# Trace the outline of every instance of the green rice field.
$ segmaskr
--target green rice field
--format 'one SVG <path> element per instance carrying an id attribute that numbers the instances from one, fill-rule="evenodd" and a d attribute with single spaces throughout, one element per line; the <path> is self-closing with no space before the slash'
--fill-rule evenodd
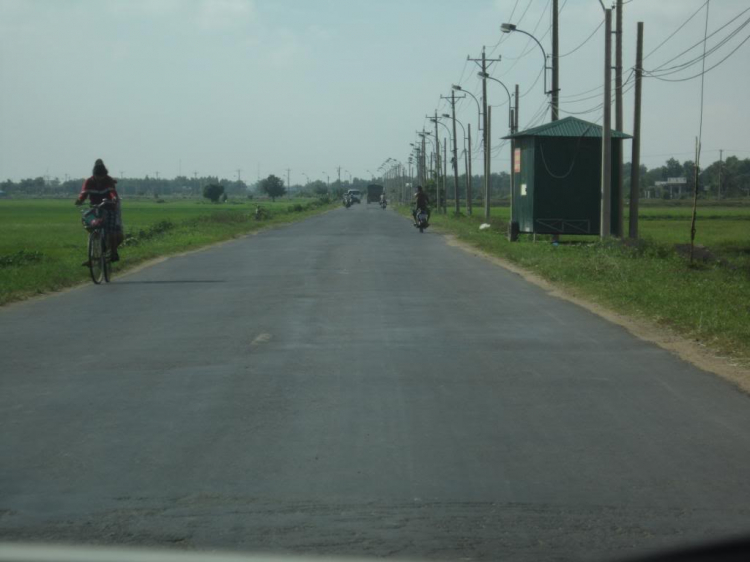
<path id="1" fill-rule="evenodd" d="M 196 248 L 238 236 L 270 225 L 281 224 L 322 212 L 333 205 L 320 205 L 313 199 L 280 199 L 276 202 L 240 200 L 219 205 L 196 199 L 165 199 L 163 203 L 144 198 L 123 201 L 123 220 L 126 239 L 121 249 L 121 261 L 115 265 L 115 274 L 150 259 Z M 80 222 L 81 208 L 75 207 L 72 200 L 50 199 L 0 199 L 0 304 L 67 287 L 88 281 L 88 270 L 80 265 L 86 258 L 87 234 Z M 261 206 L 270 216 L 262 220 L 255 220 L 256 206 Z"/>

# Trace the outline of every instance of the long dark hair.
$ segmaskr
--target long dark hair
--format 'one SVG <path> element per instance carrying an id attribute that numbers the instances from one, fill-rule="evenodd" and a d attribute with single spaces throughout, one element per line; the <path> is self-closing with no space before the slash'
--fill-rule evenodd
<path id="1" fill-rule="evenodd" d="M 93 168 L 93 175 L 97 177 L 103 177 L 108 175 L 108 171 L 106 167 L 101 159 L 97 159 Z"/>

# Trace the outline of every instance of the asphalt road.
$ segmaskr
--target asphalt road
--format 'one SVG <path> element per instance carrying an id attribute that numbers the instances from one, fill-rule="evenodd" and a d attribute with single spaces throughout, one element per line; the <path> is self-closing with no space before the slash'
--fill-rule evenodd
<path id="1" fill-rule="evenodd" d="M 229 549 L 252 552 L 333 554 L 438 559 L 580 560 L 611 559 L 663 546 L 693 544 L 750 531 L 750 398 L 719 378 L 703 372 L 581 308 L 551 296 L 508 271 L 452 246 L 434 231 L 420 234 L 395 212 L 361 204 L 160 263 L 101 286 L 92 285 L 0 310 L 0 539 Z"/>

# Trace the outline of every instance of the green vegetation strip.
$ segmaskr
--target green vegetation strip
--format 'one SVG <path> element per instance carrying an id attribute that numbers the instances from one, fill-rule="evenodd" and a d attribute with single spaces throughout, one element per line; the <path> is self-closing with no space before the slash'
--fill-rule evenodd
<path id="1" fill-rule="evenodd" d="M 750 366 L 750 228 L 746 222 L 750 207 L 738 214 L 736 209 L 711 208 L 710 215 L 728 215 L 723 220 L 697 221 L 698 261 L 691 266 L 687 261 L 685 244 L 689 244 L 689 227 L 681 213 L 668 208 L 650 209 L 647 213 L 669 218 L 641 222 L 642 239 L 635 244 L 614 240 L 601 242 L 595 237 L 563 237 L 555 247 L 548 236 L 538 236 L 536 243 L 528 236 L 522 236 L 518 243 L 510 243 L 506 237 L 508 208 L 493 208 L 489 229 L 480 231 L 479 226 L 483 221 L 483 210 L 479 208 L 472 217 L 432 214 L 432 227 L 436 231 L 455 235 L 458 239 L 492 255 L 505 259 L 535 273 L 575 295 L 631 317 L 647 320 L 701 343 L 741 365 Z M 408 216 L 411 210 L 402 206 L 397 210 Z"/>
<path id="2" fill-rule="evenodd" d="M 148 260 L 189 250 L 226 240 L 267 227 L 297 221 L 333 208 L 338 204 L 306 198 L 270 202 L 246 201 L 216 205 L 195 199 L 176 199 L 154 200 L 124 200 L 123 217 L 126 239 L 121 248 L 121 261 L 114 265 L 115 275 Z M 88 270 L 80 264 L 86 260 L 87 235 L 80 222 L 80 210 L 74 206 L 72 200 L 10 199 L 0 201 L 0 305 L 32 296 L 76 285 L 89 280 Z M 256 219 L 258 206 L 261 210 Z"/>

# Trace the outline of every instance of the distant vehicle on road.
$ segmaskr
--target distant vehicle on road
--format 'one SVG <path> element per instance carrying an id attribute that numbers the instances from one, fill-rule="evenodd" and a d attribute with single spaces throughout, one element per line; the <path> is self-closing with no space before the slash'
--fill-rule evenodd
<path id="1" fill-rule="evenodd" d="M 361 203 L 361 192 L 358 190 L 350 189 L 347 193 L 348 196 L 352 202 L 353 203 Z"/>
<path id="2" fill-rule="evenodd" d="M 367 203 L 375 202 L 380 203 L 380 198 L 384 191 L 383 186 L 375 184 L 370 184 L 367 188 Z"/>

